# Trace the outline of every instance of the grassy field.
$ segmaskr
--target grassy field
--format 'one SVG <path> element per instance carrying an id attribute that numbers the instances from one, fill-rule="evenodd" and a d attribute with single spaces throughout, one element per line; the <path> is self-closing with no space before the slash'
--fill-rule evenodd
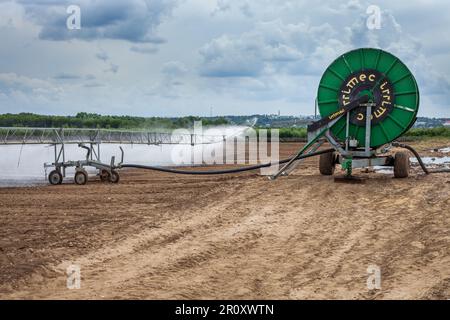
<path id="1" fill-rule="evenodd" d="M 446 127 L 437 127 L 435 128 L 413 128 L 411 129 L 403 135 L 403 138 L 414 140 L 419 140 L 423 138 L 450 138 L 450 128 Z M 301 139 L 305 139 L 307 136 L 306 128 L 278 128 L 279 132 L 279 137 L 282 139 L 292 139 L 296 138 Z M 263 128 L 257 129 L 259 130 Z M 270 134 L 270 128 L 269 131 Z"/>

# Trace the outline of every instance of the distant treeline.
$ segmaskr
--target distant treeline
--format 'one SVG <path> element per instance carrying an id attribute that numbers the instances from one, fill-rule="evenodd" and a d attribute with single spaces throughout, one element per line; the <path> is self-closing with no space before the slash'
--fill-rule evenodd
<path id="1" fill-rule="evenodd" d="M 450 127 L 437 127 L 433 128 L 413 128 L 408 131 L 405 135 L 407 137 L 445 137 L 450 138 Z"/>
<path id="2" fill-rule="evenodd" d="M 279 131 L 279 138 L 284 139 L 293 139 L 297 138 L 302 140 L 307 138 L 307 132 L 306 128 L 273 128 Z M 271 135 L 271 130 L 273 129 L 267 128 L 256 128 L 257 132 L 259 135 L 259 131 L 263 129 L 267 130 L 267 136 L 270 137 Z"/>
<path id="3" fill-rule="evenodd" d="M 192 127 L 195 121 L 202 121 L 203 126 L 213 126 L 230 124 L 228 120 L 224 118 L 220 118 L 210 119 L 191 116 L 175 118 L 149 117 L 117 116 L 108 116 L 91 113 L 80 112 L 74 116 L 65 116 L 39 115 L 30 113 L 10 114 L 0 114 L 0 127 L 40 127 L 49 128 L 53 127 L 58 128 L 93 128 L 116 129 L 121 129 L 166 128 L 170 129 L 181 128 L 188 128 Z"/>
<path id="4" fill-rule="evenodd" d="M 0 114 L 0 127 L 42 127 L 47 128 L 51 127 L 60 128 L 94 128 L 117 129 L 141 129 L 164 128 L 170 129 L 183 128 L 190 128 L 194 125 L 194 121 L 202 121 L 202 126 L 210 126 L 227 125 L 232 124 L 230 120 L 224 117 L 204 118 L 192 116 L 173 118 L 151 117 L 115 116 L 106 116 L 93 113 L 80 112 L 74 116 L 65 116 L 39 115 L 30 113 L 10 114 Z M 450 127 L 437 127 L 435 128 L 411 128 L 403 137 L 446 137 L 450 138 Z M 290 127 L 285 128 L 278 128 L 280 139 L 305 139 L 307 136 L 306 128 Z M 257 128 L 258 131 L 267 128 Z M 267 134 L 270 136 L 270 127 Z"/>
<path id="5" fill-rule="evenodd" d="M 413 128 L 406 132 L 403 137 L 407 138 L 436 137 L 443 137 L 450 138 L 450 127 L 437 127 L 435 128 Z M 307 132 L 306 128 L 279 128 L 279 137 L 283 139 L 296 139 L 302 140 L 307 138 Z M 270 129 L 268 129 L 268 133 L 270 136 Z"/>

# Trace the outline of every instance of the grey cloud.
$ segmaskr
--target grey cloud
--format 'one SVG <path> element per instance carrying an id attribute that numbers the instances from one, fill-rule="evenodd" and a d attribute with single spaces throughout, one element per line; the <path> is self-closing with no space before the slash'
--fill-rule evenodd
<path id="1" fill-rule="evenodd" d="M 249 1 L 242 1 L 222 0 L 218 0 L 215 9 L 211 12 L 211 16 L 217 16 L 217 15 L 226 13 L 229 14 L 233 14 L 233 10 L 234 11 L 241 14 L 245 17 L 247 18 L 251 18 L 255 15 L 254 14 L 249 3 Z"/>
<path id="2" fill-rule="evenodd" d="M 365 17 L 361 16 L 350 28 L 350 40 L 353 47 L 363 47 L 367 46 L 381 48 L 390 52 L 399 57 L 412 71 L 420 85 L 421 91 L 431 95 L 441 95 L 443 94 L 450 95 L 450 77 L 445 73 L 431 65 L 429 60 L 423 52 L 421 42 L 409 34 L 403 31 L 403 29 L 390 11 L 382 11 L 382 25 L 380 30 L 369 30 L 365 25 Z"/>
<path id="3" fill-rule="evenodd" d="M 240 10 L 244 15 L 245 16 L 249 18 L 253 17 L 253 15 L 254 15 L 252 10 L 251 10 L 250 6 L 247 2 L 245 3 L 244 4 L 240 6 Z"/>
<path id="4" fill-rule="evenodd" d="M 178 61 L 171 61 L 164 64 L 161 70 L 163 74 L 177 76 L 183 75 L 188 71 L 185 65 L 182 63 Z"/>
<path id="5" fill-rule="evenodd" d="M 143 54 L 154 54 L 158 52 L 158 48 L 154 47 L 142 46 L 132 46 L 131 48 L 130 46 L 130 51 Z"/>
<path id="6" fill-rule="evenodd" d="M 118 72 L 119 68 L 119 66 L 113 63 L 110 63 L 110 67 L 106 70 L 104 71 L 106 72 L 110 72 L 114 73 L 114 74 Z"/>
<path id="7" fill-rule="evenodd" d="M 89 80 L 93 80 L 97 78 L 93 75 L 92 74 L 82 75 L 71 73 L 61 72 L 63 73 L 59 73 L 54 76 L 53 79 L 58 80 L 78 80 L 82 79 Z"/>
<path id="8" fill-rule="evenodd" d="M 88 84 L 84 84 L 83 87 L 90 88 L 94 88 L 103 87 L 106 85 L 99 83 L 86 83 Z"/>
<path id="9" fill-rule="evenodd" d="M 156 30 L 164 17 L 170 14 L 172 10 L 177 4 L 178 0 L 118 0 L 114 1 L 102 0 L 94 1 L 82 0 L 74 1 L 70 0 L 54 1 L 26 1 L 22 0 L 18 2 L 23 5 L 28 16 L 42 28 L 38 36 L 42 39 L 57 41 L 75 39 L 91 40 L 96 39 L 113 39 L 124 40 L 132 42 L 151 43 L 159 44 L 165 42 L 163 38 L 157 35 Z M 68 30 L 66 26 L 66 20 L 68 16 L 65 9 L 72 4 L 80 5 L 81 11 L 81 30 Z"/>
<path id="10" fill-rule="evenodd" d="M 103 61 L 106 62 L 109 58 L 108 54 L 104 51 L 102 51 L 98 53 L 97 52 L 96 56 L 98 59 Z"/>
<path id="11" fill-rule="evenodd" d="M 217 3 L 216 7 L 212 13 L 210 14 L 213 16 L 219 13 L 228 11 L 231 9 L 231 5 L 229 0 L 218 0 Z"/>
<path id="12" fill-rule="evenodd" d="M 60 73 L 56 75 L 55 74 L 54 79 L 61 80 L 76 80 L 81 78 L 82 77 L 76 74 L 66 73 Z"/>

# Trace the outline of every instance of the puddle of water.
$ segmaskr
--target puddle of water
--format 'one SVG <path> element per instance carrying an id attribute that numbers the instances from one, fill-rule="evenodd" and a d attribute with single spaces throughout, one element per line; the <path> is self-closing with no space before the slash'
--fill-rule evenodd
<path id="1" fill-rule="evenodd" d="M 374 166 L 373 169 L 374 169 L 376 173 L 387 174 L 389 175 L 394 174 L 393 167 L 385 166 Z"/>
<path id="2" fill-rule="evenodd" d="M 441 165 L 450 164 L 450 157 L 446 156 L 448 157 L 422 157 L 422 160 L 425 165 Z M 418 163 L 418 160 L 414 157 L 415 158 L 410 158 L 411 163 L 416 164 Z"/>
<path id="3" fill-rule="evenodd" d="M 450 164 L 450 157 L 422 157 L 422 160 L 427 167 L 434 168 L 439 167 L 444 168 L 448 168 Z M 395 173 L 394 172 L 393 167 L 385 166 L 374 166 L 373 168 L 377 173 L 386 174 L 390 175 Z M 411 157 L 410 160 L 412 165 L 418 165 L 418 161 L 415 157 Z"/>

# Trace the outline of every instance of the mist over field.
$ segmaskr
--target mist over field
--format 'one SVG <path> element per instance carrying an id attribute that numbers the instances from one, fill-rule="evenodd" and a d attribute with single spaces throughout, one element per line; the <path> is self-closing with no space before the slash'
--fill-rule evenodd
<path id="1" fill-rule="evenodd" d="M 169 166 L 180 165 L 179 159 L 173 155 L 183 153 L 184 165 L 192 164 L 194 159 L 201 162 L 211 163 L 211 151 L 215 149 L 222 149 L 221 137 L 224 136 L 228 139 L 243 135 L 248 128 L 237 126 L 230 126 L 226 127 L 215 127 L 209 128 L 199 133 L 197 145 L 155 145 L 121 144 L 100 144 L 100 161 L 109 164 L 113 155 L 116 163 L 120 162 L 121 156 L 120 146 L 124 151 L 124 162 L 138 164 L 160 166 Z M 28 145 L 0 145 L 0 186 L 17 186 L 41 184 L 47 183 L 44 163 L 54 163 L 54 147 L 49 145 Z M 75 144 L 65 144 L 65 161 L 71 161 L 84 160 L 86 156 L 86 150 Z M 66 180 L 71 182 L 75 172 L 74 168 L 68 168 L 66 172 L 67 176 Z M 200 144 L 214 136 L 217 143 L 212 144 Z M 96 169 L 87 167 L 89 175 L 95 175 Z M 201 133 L 205 134 L 204 141 L 202 141 Z M 53 168 L 47 168 L 48 174 Z"/>

